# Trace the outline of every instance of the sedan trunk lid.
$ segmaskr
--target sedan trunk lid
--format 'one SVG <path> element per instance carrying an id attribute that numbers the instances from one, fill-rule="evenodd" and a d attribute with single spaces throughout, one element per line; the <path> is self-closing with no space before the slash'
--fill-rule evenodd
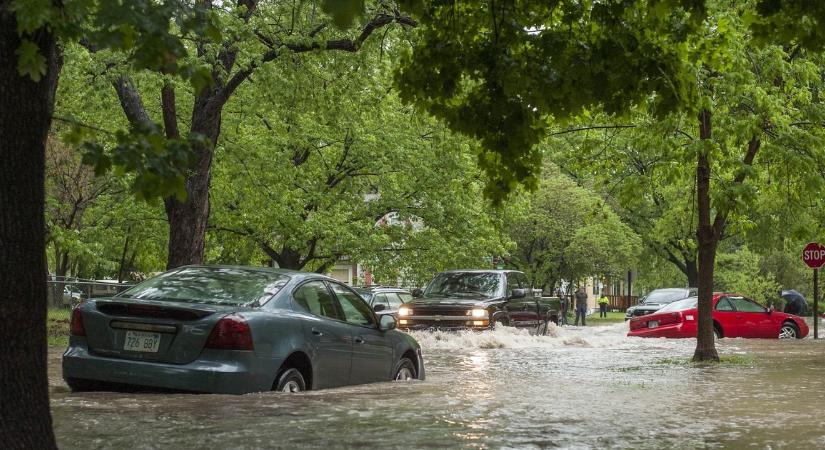
<path id="1" fill-rule="evenodd" d="M 196 359 L 201 352 L 214 325 L 223 317 L 229 313 L 237 311 L 239 307 L 190 303 L 138 300 L 123 298 L 89 300 L 81 306 L 89 351 L 102 356 L 180 364 L 186 364 Z"/>

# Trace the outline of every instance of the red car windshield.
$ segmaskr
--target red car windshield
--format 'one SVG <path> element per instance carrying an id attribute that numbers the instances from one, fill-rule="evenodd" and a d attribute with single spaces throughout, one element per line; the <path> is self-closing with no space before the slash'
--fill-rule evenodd
<path id="1" fill-rule="evenodd" d="M 659 289 L 652 291 L 643 299 L 642 304 L 667 304 L 684 298 L 688 295 L 686 289 Z"/>
<path id="2" fill-rule="evenodd" d="M 667 305 L 658 310 L 657 313 L 671 311 L 678 311 L 697 308 L 698 302 L 698 297 L 691 297 L 686 299 L 674 302 Z"/>

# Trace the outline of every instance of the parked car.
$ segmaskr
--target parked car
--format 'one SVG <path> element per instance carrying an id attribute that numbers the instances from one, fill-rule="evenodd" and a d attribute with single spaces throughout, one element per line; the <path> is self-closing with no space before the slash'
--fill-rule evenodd
<path id="1" fill-rule="evenodd" d="M 76 305 L 84 300 L 86 297 L 85 293 L 79 288 L 74 285 L 68 284 L 63 287 L 62 299 L 62 303 L 64 307 L 72 306 Z"/>
<path id="2" fill-rule="evenodd" d="M 737 294 L 717 293 L 712 298 L 713 309 L 712 313 L 714 333 L 717 338 L 729 337 L 758 338 L 804 338 L 809 332 L 808 326 L 801 317 L 773 310 L 762 306 L 754 301 Z M 628 336 L 649 337 L 692 338 L 697 336 L 698 298 L 692 297 L 663 306 L 657 313 L 631 318 Z"/>
<path id="3" fill-rule="evenodd" d="M 375 313 L 380 315 L 389 314 L 396 315 L 397 311 L 401 304 L 411 301 L 413 297 L 410 291 L 400 288 L 376 285 L 373 286 L 359 287 L 353 289 L 368 303 Z"/>
<path id="4" fill-rule="evenodd" d="M 640 300 L 638 304 L 630 307 L 626 310 L 625 321 L 629 320 L 633 317 L 637 316 L 641 316 L 653 313 L 657 311 L 662 307 L 673 302 L 697 295 L 697 288 L 664 288 L 653 290 Z"/>
<path id="5" fill-rule="evenodd" d="M 437 274 L 424 290 L 415 290 L 413 293 L 417 298 L 401 306 L 398 311 L 399 328 L 410 329 L 490 329 L 498 325 L 535 329 L 539 334 L 545 334 L 549 322 L 558 323 L 558 311 L 551 308 L 549 300 L 533 296 L 525 276 L 522 272 L 507 270 L 454 270 Z"/>
<path id="6" fill-rule="evenodd" d="M 359 295 L 345 285 L 323 275 L 277 269 L 221 266 L 186 266 L 162 274 L 113 297 L 87 300 L 72 311 L 70 344 L 63 357 L 63 377 L 74 391 L 133 385 L 201 392 L 238 394 L 272 390 L 292 392 L 379 381 L 424 378 L 425 372 L 419 344 L 410 335 L 394 330 L 397 321 L 390 315 L 378 317 Z"/>

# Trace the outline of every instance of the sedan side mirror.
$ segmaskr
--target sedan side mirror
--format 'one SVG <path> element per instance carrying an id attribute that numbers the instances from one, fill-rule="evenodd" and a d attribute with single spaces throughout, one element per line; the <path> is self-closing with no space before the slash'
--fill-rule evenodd
<path id="1" fill-rule="evenodd" d="M 423 291 L 419 288 L 413 289 L 411 293 L 413 297 L 418 298 L 422 297 L 423 295 Z"/>
<path id="2" fill-rule="evenodd" d="M 383 304 L 376 304 L 375 306 L 374 304 L 373 310 L 376 312 L 378 312 L 386 310 L 386 306 Z"/>
<path id="3" fill-rule="evenodd" d="M 773 305 L 769 305 L 766 309 L 767 314 L 771 314 L 772 313 L 774 308 L 773 309 Z"/>
<path id="4" fill-rule="evenodd" d="M 526 297 L 526 290 L 524 289 L 518 288 L 520 289 L 513 289 L 509 298 L 511 299 L 515 299 L 522 298 Z"/>
<path id="5" fill-rule="evenodd" d="M 396 328 L 397 323 L 395 318 L 391 315 L 387 314 L 388 315 L 381 315 L 379 319 L 379 329 L 382 331 L 388 331 Z"/>

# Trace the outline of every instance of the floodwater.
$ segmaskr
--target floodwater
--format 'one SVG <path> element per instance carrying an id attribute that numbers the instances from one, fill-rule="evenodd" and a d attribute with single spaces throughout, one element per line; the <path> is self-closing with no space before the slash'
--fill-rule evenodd
<path id="1" fill-rule="evenodd" d="M 695 347 L 695 340 L 677 340 L 626 338 L 626 323 L 606 326 L 552 328 L 550 336 L 532 336 L 520 330 L 502 329 L 485 333 L 413 333 L 423 348 L 427 370 L 427 381 L 392 382 L 295 394 L 265 393 L 240 396 L 145 393 L 69 393 L 60 376 L 60 348 L 50 352 L 50 382 L 53 418 L 59 446 L 66 449 L 117 448 L 341 448 L 364 447 L 399 448 L 605 448 L 662 449 L 719 448 L 792 449 L 825 448 L 825 343 L 821 340 L 763 340 L 723 339 L 718 342 L 719 353 L 733 358 L 731 362 L 703 367 L 687 363 Z"/>

